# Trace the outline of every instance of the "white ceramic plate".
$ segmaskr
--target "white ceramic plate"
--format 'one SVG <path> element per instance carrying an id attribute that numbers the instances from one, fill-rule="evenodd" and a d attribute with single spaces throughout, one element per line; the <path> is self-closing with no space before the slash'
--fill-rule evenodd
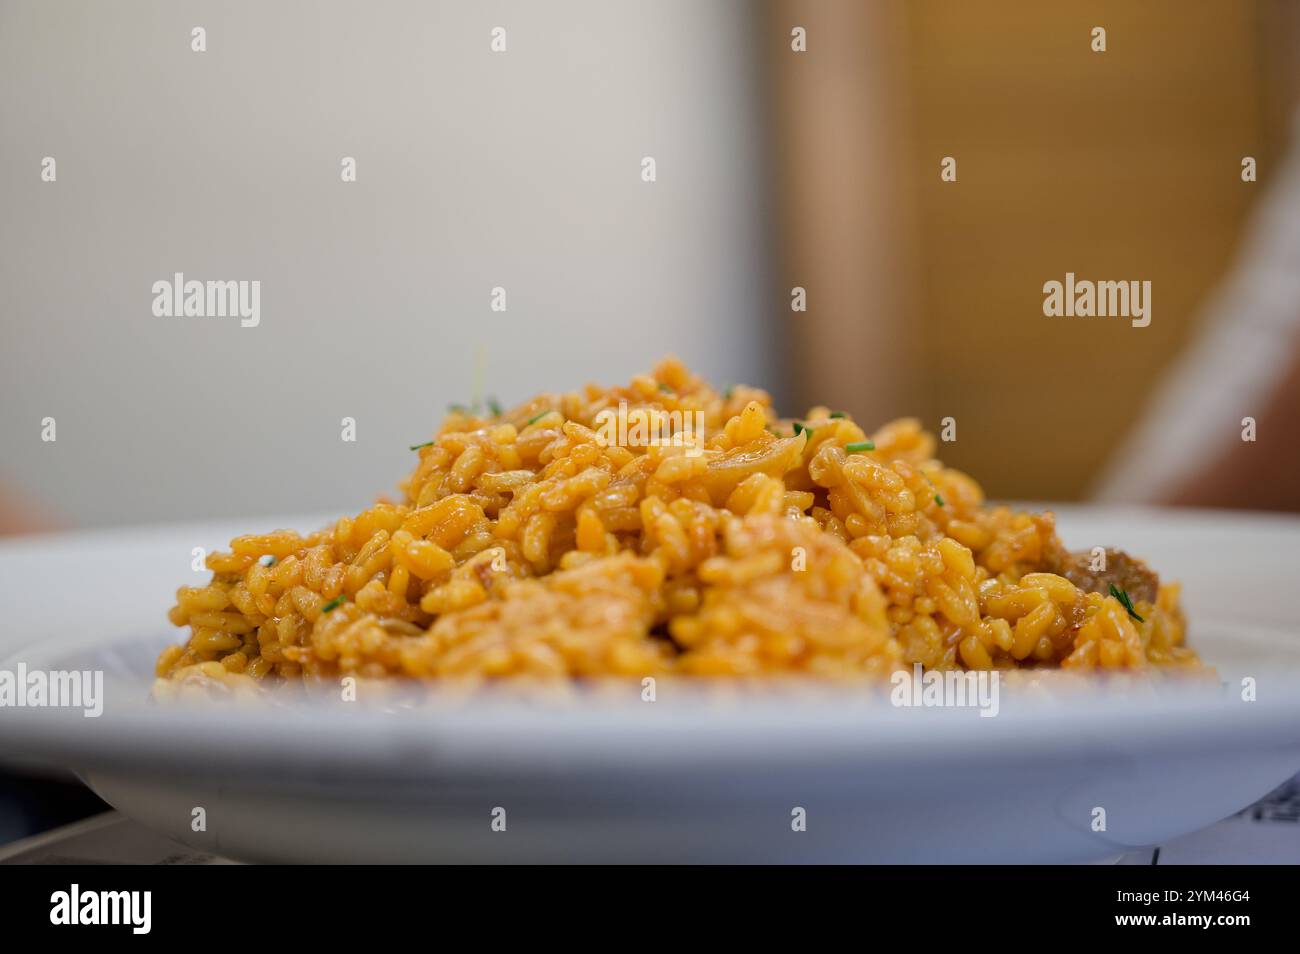
<path id="1" fill-rule="evenodd" d="M 1148 558 L 1163 574 L 1184 579 L 1193 642 L 1220 670 L 1223 691 L 1101 692 L 1063 699 L 1004 690 L 1000 715 L 981 719 L 974 710 L 898 709 L 838 693 L 796 698 L 701 699 L 665 686 L 654 704 L 523 705 L 500 700 L 416 710 L 343 705 L 265 709 L 151 706 L 142 702 L 152 656 L 172 636 L 158 623 L 174 585 L 187 581 L 191 546 L 219 546 L 226 529 L 152 529 L 145 541 L 128 533 L 0 546 L 0 579 L 25 583 L 10 601 L 32 614 L 27 633 L 5 632 L 10 657 L 0 668 L 105 669 L 109 678 L 106 710 L 99 720 L 52 708 L 0 710 L 0 753 L 71 767 L 120 810 L 197 848 L 247 860 L 350 861 L 982 861 L 1065 862 L 1099 860 L 1205 826 L 1249 804 L 1300 768 L 1300 642 L 1288 588 L 1300 537 L 1294 520 L 1198 514 L 1068 510 L 1061 529 L 1069 546 L 1116 545 Z M 94 578 L 95 598 L 116 600 L 110 609 L 68 598 L 59 582 L 74 572 Z M 1257 701 L 1244 702 L 1238 687 L 1246 675 L 1257 680 Z M 806 812 L 806 831 L 791 830 L 795 809 Z M 207 830 L 193 831 L 194 809 L 203 808 Z M 493 831 L 494 809 L 505 811 L 505 831 Z"/>

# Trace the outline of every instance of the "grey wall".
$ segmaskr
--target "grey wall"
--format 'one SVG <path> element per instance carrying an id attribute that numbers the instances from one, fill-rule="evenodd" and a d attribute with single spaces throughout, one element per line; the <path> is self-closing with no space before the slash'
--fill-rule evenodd
<path id="1" fill-rule="evenodd" d="M 774 366 L 763 317 L 771 313 L 762 202 L 763 140 L 750 8 L 741 3 L 184 3 L 4 2 L 0 17 L 0 480 L 46 502 L 70 523 L 90 525 L 308 510 L 350 511 L 391 488 L 448 403 L 469 398 L 476 351 L 483 349 L 485 388 L 509 403 L 539 391 L 621 381 L 671 350 L 720 381 L 767 382 Z M 261 325 L 242 329 L 236 319 L 154 318 L 151 285 L 177 271 L 190 278 L 262 281 Z M 508 53 L 489 51 L 490 29 L 508 29 Z M 340 182 L 341 157 L 357 157 L 358 182 Z M 490 289 L 507 287 L 509 311 L 489 310 Z M 658 182 L 639 179 L 643 155 L 657 158 Z M 193 26 L 207 28 L 207 53 L 189 49 Z M 339 440 L 344 415 L 358 421 L 357 443 Z M 41 442 L 41 418 L 57 419 L 57 442 Z M 56 158 L 58 182 L 41 182 L 41 161 Z"/>

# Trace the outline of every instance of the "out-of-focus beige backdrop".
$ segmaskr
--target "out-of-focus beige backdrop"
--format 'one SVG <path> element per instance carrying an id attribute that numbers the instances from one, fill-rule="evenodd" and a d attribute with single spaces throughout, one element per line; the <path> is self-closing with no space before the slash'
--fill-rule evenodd
<path id="1" fill-rule="evenodd" d="M 1167 368 L 1194 332 L 1199 311 L 1233 262 L 1251 209 L 1266 192 L 1287 139 L 1295 84 L 1297 7 L 1277 0 L 1258 2 L 942 0 L 811 4 L 780 0 L 772 5 L 767 53 L 775 77 L 781 235 L 788 284 L 812 283 L 809 313 L 787 315 L 786 332 L 798 361 L 795 391 L 804 403 L 830 392 L 834 403 L 920 417 L 934 429 L 945 415 L 956 418 L 958 440 L 940 448 L 945 461 L 973 474 L 997 497 L 1070 500 L 1084 495 Z M 1047 319 L 1042 312 L 1044 281 L 1063 281 L 1068 270 L 1080 279 L 1152 281 L 1153 322 L 1141 330 L 1115 319 Z M 1206 447 L 1236 440 L 1236 416 L 1215 432 L 1207 421 Z M 790 25 L 808 29 L 808 54 L 789 56 Z M 1258 182 L 1240 179 L 1245 155 L 1258 159 Z M 940 181 L 942 157 L 957 159 L 957 181 Z M 1106 29 L 1106 52 L 1092 50 L 1092 29 Z"/>

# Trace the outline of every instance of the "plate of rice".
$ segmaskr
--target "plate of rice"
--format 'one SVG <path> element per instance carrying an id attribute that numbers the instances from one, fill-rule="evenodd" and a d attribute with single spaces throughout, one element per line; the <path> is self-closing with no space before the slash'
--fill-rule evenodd
<path id="1" fill-rule="evenodd" d="M 1186 643 L 1178 584 L 1164 583 L 1140 560 L 1107 546 L 1068 552 L 1057 535 L 1053 515 L 987 505 L 977 482 L 935 460 L 936 440 L 914 420 L 900 420 L 868 433 L 846 413 L 816 406 L 800 419 L 781 418 L 764 391 L 742 386 L 717 391 L 671 358 L 626 386 L 540 396 L 508 410 L 454 410 L 432 439 L 412 446 L 417 462 L 400 483 L 400 495 L 306 535 L 290 530 L 242 535 L 207 560 L 212 582 L 180 590 L 169 618 L 190 637 L 158 658 L 159 693 L 217 681 L 255 685 L 267 680 L 362 678 L 740 677 L 795 674 L 831 680 L 882 676 L 917 662 L 926 669 L 1195 669 L 1199 657 Z"/>
<path id="2" fill-rule="evenodd" d="M 1245 806 L 1300 769 L 1300 644 L 1278 563 L 1300 540 L 1294 521 L 1182 512 L 1053 510 L 989 503 L 975 479 L 939 462 L 939 442 L 913 419 L 867 430 L 845 411 L 820 406 L 787 418 L 758 387 L 714 388 L 672 358 L 624 385 L 544 394 L 507 409 L 492 402 L 453 410 L 434 434 L 411 445 L 412 465 L 392 495 L 357 513 L 229 533 L 206 558 L 207 580 L 186 581 L 173 538 L 228 528 L 177 528 L 0 546 L 0 566 L 33 580 L 31 638 L 3 665 L 106 673 L 103 716 L 56 709 L 15 710 L 0 726 L 5 747 L 73 768 L 116 807 L 191 845 L 246 860 L 1083 861 L 1103 859 L 1210 823 Z M 44 573 L 88 546 L 112 553 L 112 593 L 140 593 L 90 632 L 58 625 Z M 178 639 L 143 621 L 146 609 L 179 629 Z"/>

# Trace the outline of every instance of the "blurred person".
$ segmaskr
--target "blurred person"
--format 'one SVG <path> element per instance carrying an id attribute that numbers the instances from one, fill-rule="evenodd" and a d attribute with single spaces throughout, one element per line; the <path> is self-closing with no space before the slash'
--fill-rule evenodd
<path id="1" fill-rule="evenodd" d="M 1168 373 L 1125 440 L 1113 454 L 1097 485 L 1095 498 L 1105 503 L 1145 503 L 1200 507 L 1300 511 L 1300 450 L 1295 423 L 1300 416 L 1300 153 L 1293 147 L 1276 171 L 1274 183 L 1252 216 L 1239 260 L 1204 310 L 1199 333 Z M 1300 132 L 1300 114 L 1292 127 Z"/>

